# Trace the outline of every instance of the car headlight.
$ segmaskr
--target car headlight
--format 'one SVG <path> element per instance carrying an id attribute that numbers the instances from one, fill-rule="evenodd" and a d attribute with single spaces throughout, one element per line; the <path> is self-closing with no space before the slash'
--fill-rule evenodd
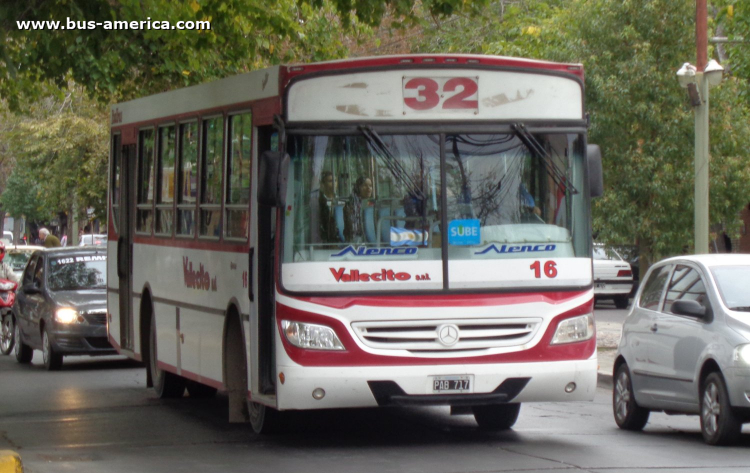
<path id="1" fill-rule="evenodd" d="M 552 340 L 550 344 L 563 344 L 584 341 L 589 339 L 594 336 L 595 331 L 593 314 L 587 314 L 583 315 L 562 320 L 559 324 Z"/>
<path id="2" fill-rule="evenodd" d="M 750 343 L 745 345 L 741 345 L 735 348 L 734 353 L 734 360 L 741 362 L 746 365 L 750 365 Z"/>
<path id="3" fill-rule="evenodd" d="M 306 349 L 333 350 L 344 350 L 344 347 L 333 329 L 327 326 L 307 323 L 283 320 L 281 323 L 285 337 L 292 345 Z"/>
<path id="4" fill-rule="evenodd" d="M 71 308 L 59 308 L 55 313 L 55 320 L 60 323 L 65 324 L 70 324 L 76 322 L 78 318 L 78 312 Z"/>

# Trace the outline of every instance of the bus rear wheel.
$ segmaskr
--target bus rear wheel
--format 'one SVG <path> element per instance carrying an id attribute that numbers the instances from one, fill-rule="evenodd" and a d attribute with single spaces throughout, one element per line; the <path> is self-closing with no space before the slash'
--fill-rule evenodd
<path id="1" fill-rule="evenodd" d="M 172 373 L 166 372 L 158 367 L 157 347 L 155 318 L 152 314 L 151 321 L 151 326 L 149 340 L 149 367 L 152 377 L 154 390 L 159 398 L 179 398 L 183 396 L 186 387 L 184 379 Z"/>
<path id="2" fill-rule="evenodd" d="M 501 404 L 491 405 L 473 406 L 472 410 L 476 421 L 480 428 L 487 430 L 494 430 L 498 431 L 510 429 L 516 422 L 518 418 L 521 404 L 515 403 L 513 404 Z"/>

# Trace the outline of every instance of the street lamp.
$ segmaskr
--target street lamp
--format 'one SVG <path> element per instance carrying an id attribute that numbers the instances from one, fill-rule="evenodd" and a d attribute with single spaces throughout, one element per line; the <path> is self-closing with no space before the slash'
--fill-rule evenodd
<path id="1" fill-rule="evenodd" d="M 684 64 L 677 72 L 678 81 L 683 88 L 687 89 L 692 105 L 695 110 L 695 215 L 694 219 L 695 243 L 695 254 L 708 254 L 709 242 L 709 119 L 709 86 L 716 86 L 721 83 L 723 76 L 723 67 L 716 61 L 712 59 L 707 64 L 703 71 L 688 63 Z"/>

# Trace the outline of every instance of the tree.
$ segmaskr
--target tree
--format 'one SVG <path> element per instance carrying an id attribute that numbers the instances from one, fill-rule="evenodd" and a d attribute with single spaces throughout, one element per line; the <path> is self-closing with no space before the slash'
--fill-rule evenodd
<path id="1" fill-rule="evenodd" d="M 282 0 L 271 2 L 263 0 L 192 0 L 185 2 L 161 0 L 6 0 L 0 6 L 0 93 L 15 110 L 20 106 L 19 97 L 40 95 L 40 85 L 50 80 L 63 89 L 69 77 L 106 102 L 119 101 L 184 85 L 199 83 L 215 78 L 255 69 L 269 63 L 338 57 L 342 57 L 347 53 L 339 32 L 355 35 L 369 31 L 362 24 L 377 24 L 388 9 L 396 13 L 396 20 L 414 18 L 412 2 L 404 0 Z M 442 15 L 484 4 L 489 0 L 423 0 L 424 8 L 436 15 Z M 194 30 L 161 29 L 163 20 L 175 27 L 179 21 L 210 21 L 210 29 Z M 60 21 L 60 28 L 30 29 L 26 21 Z M 126 29 L 113 30 L 118 25 L 128 25 Z M 90 22 L 102 22 L 95 29 Z M 131 28 L 131 22 L 138 22 L 138 28 Z"/>
<path id="2" fill-rule="evenodd" d="M 694 118 L 684 90 L 677 85 L 675 72 L 683 62 L 692 61 L 695 55 L 694 0 L 582 0 L 566 1 L 521 0 L 496 2 L 477 19 L 457 17 L 441 23 L 435 33 L 426 32 L 416 47 L 421 50 L 486 53 L 583 63 L 586 71 L 585 91 L 586 105 L 591 117 L 590 142 L 601 144 L 604 157 L 605 195 L 594 203 L 594 227 L 602 242 L 639 245 L 643 268 L 659 257 L 683 253 L 693 245 Z M 743 97 L 748 91 L 748 82 L 735 76 L 711 91 L 711 168 L 710 223 L 727 223 L 736 228 L 738 211 L 750 200 L 750 170 L 745 150 L 750 149 L 749 106 Z"/>
<path id="3" fill-rule="evenodd" d="M 80 87 L 71 86 L 63 100 L 48 98 L 37 103 L 28 116 L 6 115 L 5 123 L 13 122 L 13 126 L 8 126 L 1 140 L 7 144 L 7 152 L 1 157 L 14 160 L 15 164 L 0 200 L 7 211 L 15 217 L 25 216 L 29 220 L 46 220 L 61 212 L 70 213 L 73 208 L 84 210 L 92 207 L 99 218 L 105 216 L 107 188 L 108 132 L 107 113 L 89 99 Z"/>

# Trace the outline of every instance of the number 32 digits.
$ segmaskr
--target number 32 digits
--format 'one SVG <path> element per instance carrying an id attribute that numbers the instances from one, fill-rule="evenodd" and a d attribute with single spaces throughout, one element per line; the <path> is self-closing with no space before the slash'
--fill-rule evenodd
<path id="1" fill-rule="evenodd" d="M 404 102 L 407 106 L 415 110 L 428 110 L 437 107 L 441 102 L 440 87 L 437 81 L 427 78 L 412 78 L 404 86 L 405 89 L 416 89 L 419 97 L 405 97 Z M 478 100 L 468 99 L 478 92 L 478 85 L 476 81 L 467 77 L 457 77 L 449 79 L 444 85 L 442 92 L 455 92 L 460 86 L 462 90 L 445 100 L 442 106 L 443 109 L 474 109 L 478 108 Z"/>

